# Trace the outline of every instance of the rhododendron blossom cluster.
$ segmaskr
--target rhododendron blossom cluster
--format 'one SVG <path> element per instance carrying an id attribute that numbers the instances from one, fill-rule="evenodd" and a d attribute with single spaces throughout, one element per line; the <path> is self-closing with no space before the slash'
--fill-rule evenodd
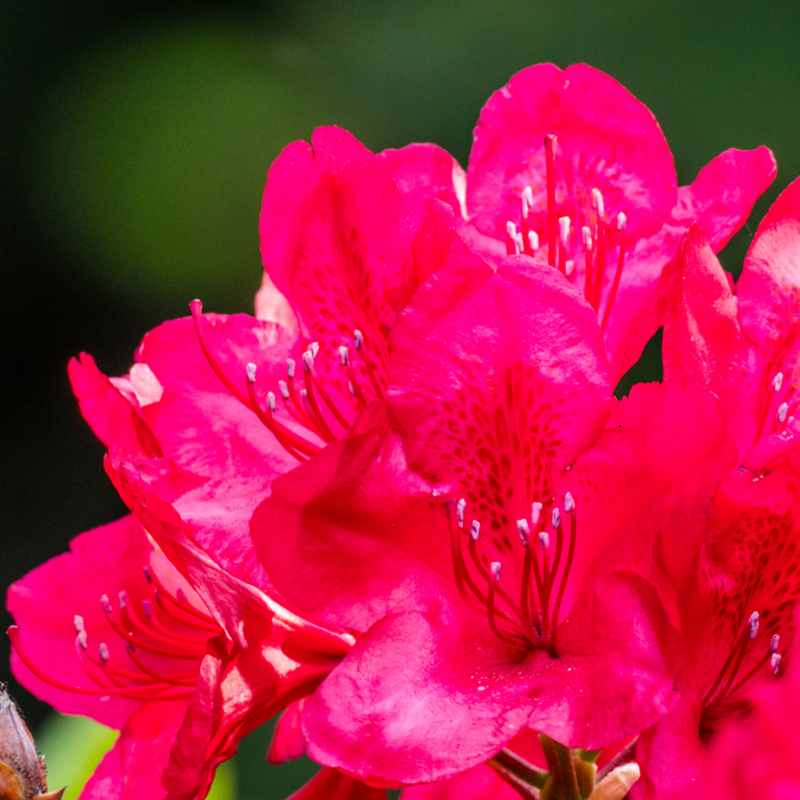
<path id="1" fill-rule="evenodd" d="M 381 799 L 393 787 L 407 800 L 546 798 L 800 797 L 793 641 L 800 568 L 800 180 L 785 191 L 759 225 L 737 285 L 714 256 L 741 227 L 777 172 L 770 150 L 728 150 L 712 160 L 689 186 L 678 187 L 671 152 L 652 113 L 613 79 L 591 67 L 539 65 L 522 70 L 488 100 L 479 118 L 467 171 L 442 149 L 424 143 L 374 154 L 348 132 L 331 126 L 285 148 L 267 175 L 260 226 L 265 273 L 254 316 L 209 314 L 194 300 L 190 316 L 165 323 L 145 336 L 127 376 L 109 379 L 85 353 L 68 368 L 83 416 L 108 449 L 104 467 L 132 514 L 74 539 L 70 552 L 42 565 L 8 589 L 14 673 L 25 686 L 63 712 L 84 714 L 122 731 L 84 791 L 83 798 L 205 798 L 217 767 L 249 732 L 280 712 L 268 758 L 274 764 L 306 753 L 323 768 L 296 798 Z M 616 385 L 662 326 L 664 379 L 615 397 Z"/>

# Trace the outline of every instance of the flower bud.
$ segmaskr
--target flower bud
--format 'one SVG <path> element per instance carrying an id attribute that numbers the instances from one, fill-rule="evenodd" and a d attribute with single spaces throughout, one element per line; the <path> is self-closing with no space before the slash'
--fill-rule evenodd
<path id="1" fill-rule="evenodd" d="M 37 754 L 33 739 L 12 699 L 4 686 L 0 683 L 0 800 L 60 800 L 64 790 L 48 794 L 43 760 Z"/>

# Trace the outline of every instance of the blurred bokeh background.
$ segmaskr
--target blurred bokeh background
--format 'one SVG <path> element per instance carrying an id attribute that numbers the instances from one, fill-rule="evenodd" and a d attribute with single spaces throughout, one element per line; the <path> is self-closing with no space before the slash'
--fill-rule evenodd
<path id="1" fill-rule="evenodd" d="M 587 62 L 612 74 L 654 111 L 671 145 L 681 183 L 689 183 L 708 160 L 727 147 L 771 146 L 779 162 L 778 180 L 722 257 L 726 267 L 736 274 L 756 224 L 768 205 L 800 170 L 800 6 L 795 2 L 605 0 L 594 3 L 560 0 L 235 0 L 180 2 L 176 0 L 4 0 L 0 5 L 0 280 L 3 375 L 0 504 L 0 582 L 4 586 L 67 546 L 71 536 L 125 513 L 102 469 L 102 447 L 83 424 L 69 390 L 65 368 L 68 357 L 86 349 L 106 373 L 123 374 L 142 335 L 165 318 L 185 315 L 188 301 L 199 295 L 211 311 L 249 311 L 261 276 L 256 222 L 267 169 L 285 142 L 308 137 L 316 124 L 336 123 L 349 129 L 374 150 L 428 140 L 446 147 L 466 166 L 473 127 L 484 100 L 516 71 L 533 62 Z M 77 786 L 85 759 L 103 752 L 108 733 L 54 716 L 10 679 L 5 636 L 0 647 L 0 679 L 9 680 L 33 730 L 38 730 L 57 774 Z M 281 798 L 302 781 L 309 764 L 264 772 L 269 730 L 254 733 L 219 783 L 218 798 Z M 641 378 L 658 378 L 660 366 L 657 339 L 635 373 Z"/>

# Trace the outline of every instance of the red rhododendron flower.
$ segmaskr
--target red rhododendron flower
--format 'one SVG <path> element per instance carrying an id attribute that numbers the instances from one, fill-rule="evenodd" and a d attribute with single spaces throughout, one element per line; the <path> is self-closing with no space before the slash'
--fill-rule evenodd
<path id="1" fill-rule="evenodd" d="M 727 150 L 707 165 L 690 186 L 678 187 L 671 153 L 653 114 L 615 80 L 583 63 L 561 70 L 549 63 L 524 68 L 490 98 L 481 112 L 466 177 L 448 168 L 447 158 L 432 145 L 426 172 L 438 175 L 440 195 L 464 215 L 459 230 L 466 241 L 497 260 L 504 254 L 518 252 L 539 256 L 566 275 L 596 311 L 603 330 L 613 384 L 640 356 L 645 343 L 659 326 L 656 303 L 659 275 L 675 254 L 682 233 L 695 221 L 702 225 L 715 251 L 719 251 L 744 223 L 758 197 L 774 179 L 776 167 L 769 149 L 762 147 L 753 151 Z M 460 206 L 452 201 L 454 183 Z"/>
<path id="2" fill-rule="evenodd" d="M 10 628 L 15 651 L 12 664 L 16 676 L 26 687 L 64 713 L 81 713 L 122 731 L 119 740 L 97 769 L 82 797 L 163 798 L 186 800 L 205 797 L 217 765 L 234 754 L 238 740 L 298 696 L 308 694 L 351 647 L 352 637 L 315 624 L 286 610 L 262 592 L 230 576 L 188 540 L 163 540 L 182 569 L 183 576 L 145 534 L 134 517 L 129 517 L 80 535 L 72 543 L 71 552 L 52 559 L 9 588 L 8 606 L 20 628 Z"/>
<path id="3" fill-rule="evenodd" d="M 254 516 L 252 536 L 277 589 L 306 612 L 333 624 L 365 632 L 344 662 L 325 681 L 303 711 L 303 728 L 311 757 L 372 782 L 420 783 L 452 775 L 489 758 L 527 724 L 575 746 L 598 747 L 624 738 L 665 713 L 672 706 L 672 635 L 653 589 L 634 571 L 649 572 L 653 537 L 677 517 L 701 529 L 703 519 L 677 510 L 705 493 L 700 509 L 707 512 L 713 488 L 732 463 L 718 403 L 708 393 L 655 388 L 620 406 L 618 426 L 584 468 L 578 456 L 599 439 L 612 408 L 602 338 L 592 309 L 555 269 L 524 256 L 509 258 L 496 273 L 473 258 L 439 270 L 416 294 L 393 330 L 388 409 L 399 433 L 377 429 L 333 444 L 309 463 L 273 483 L 273 495 Z M 621 488 L 619 476 L 636 474 L 639 482 L 634 499 L 626 480 Z"/>
<path id="4" fill-rule="evenodd" d="M 744 800 L 755 797 L 765 800 L 784 800 L 800 796 L 800 763 L 797 758 L 800 741 L 800 727 L 797 722 L 800 711 L 800 664 L 794 647 L 781 680 L 760 687 L 750 697 L 754 707 L 753 715 L 745 721 L 739 721 L 726 725 L 715 745 L 715 754 L 707 782 L 682 797 L 707 797 L 711 794 L 721 800 Z"/>
<path id="5" fill-rule="evenodd" d="M 796 181 L 778 199 L 759 226 L 734 295 L 733 286 L 697 227 L 690 229 L 675 267 L 666 275 L 665 374 L 673 379 L 692 380 L 714 390 L 727 412 L 729 434 L 736 443 L 740 467 L 723 480 L 698 566 L 684 585 L 680 627 L 691 657 L 681 680 L 682 705 L 663 722 L 643 735 L 637 752 L 645 776 L 635 792 L 662 797 L 703 780 L 713 764 L 717 728 L 748 710 L 747 692 L 762 680 L 770 679 L 795 632 L 791 612 L 800 594 L 798 540 L 800 525 L 797 476 L 800 463 L 798 428 L 792 413 L 797 408 L 800 319 L 800 279 L 792 267 L 800 244 L 800 182 Z"/>

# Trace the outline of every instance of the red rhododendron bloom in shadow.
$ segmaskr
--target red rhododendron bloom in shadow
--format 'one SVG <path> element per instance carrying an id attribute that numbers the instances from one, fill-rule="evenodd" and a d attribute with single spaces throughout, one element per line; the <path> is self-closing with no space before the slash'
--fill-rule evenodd
<path id="1" fill-rule="evenodd" d="M 524 256 L 508 258 L 496 272 L 474 258 L 457 260 L 431 277 L 402 313 L 393 333 L 388 412 L 397 431 L 378 428 L 331 445 L 312 462 L 278 480 L 252 521 L 257 552 L 280 592 L 304 611 L 331 624 L 364 632 L 347 658 L 322 684 L 303 712 L 303 730 L 311 757 L 376 784 L 425 782 L 451 776 L 492 756 L 527 725 L 573 746 L 600 747 L 627 737 L 667 712 L 674 702 L 672 672 L 680 656 L 656 593 L 640 573 L 650 574 L 652 536 L 672 522 L 682 503 L 695 503 L 695 485 L 706 492 L 694 525 L 700 529 L 718 479 L 733 463 L 718 402 L 707 392 L 654 387 L 617 409 L 623 434 L 619 444 L 607 443 L 612 461 L 585 452 L 600 438 L 613 406 L 600 330 L 591 306 L 553 268 Z M 639 478 L 638 492 L 619 494 L 620 474 Z M 626 556 L 614 561 L 610 550 Z"/>
<path id="2" fill-rule="evenodd" d="M 478 122 L 466 179 L 448 169 L 447 160 L 438 148 L 430 147 L 429 163 L 435 163 L 442 197 L 450 199 L 454 180 L 462 211 L 460 233 L 468 243 L 498 261 L 503 254 L 524 253 L 542 258 L 565 275 L 596 311 L 604 335 L 613 384 L 635 362 L 660 323 L 656 304 L 659 275 L 675 254 L 681 234 L 695 221 L 702 225 L 717 252 L 744 223 L 754 203 L 775 177 L 775 162 L 767 147 L 752 151 L 728 150 L 709 163 L 690 186 L 678 187 L 671 151 L 652 113 L 617 82 L 600 71 L 579 63 L 562 71 L 550 63 L 524 68 L 486 102 Z"/>
<path id="3" fill-rule="evenodd" d="M 27 688 L 62 712 L 83 714 L 122 731 L 119 739 L 93 775 L 82 796 L 86 798 L 165 798 L 187 800 L 206 796 L 217 764 L 235 754 L 237 741 L 298 696 L 308 694 L 349 649 L 353 639 L 295 615 L 263 593 L 229 575 L 188 539 L 162 540 L 172 552 L 173 563 L 148 538 L 134 517 L 129 517 L 80 535 L 72 542 L 71 551 L 41 566 L 9 588 L 8 607 L 20 627 L 9 629 L 15 649 L 12 665 L 16 676 Z"/>
<path id="4" fill-rule="evenodd" d="M 784 800 L 800 796 L 800 763 L 796 755 L 800 749 L 800 660 L 796 658 L 795 647 L 787 660 L 787 666 L 781 680 L 760 687 L 750 695 L 754 713 L 747 720 L 730 723 L 723 728 L 715 745 L 715 754 L 706 783 L 692 791 L 683 793 L 683 797 L 714 797 L 723 800 L 743 800 L 756 797 L 765 800 Z"/>
<path id="5" fill-rule="evenodd" d="M 725 478 L 715 497 L 715 509 L 697 565 L 684 585 L 680 627 L 690 653 L 689 665 L 682 676 L 682 704 L 656 728 L 643 734 L 637 754 L 645 774 L 637 791 L 649 796 L 666 796 L 704 778 L 714 759 L 716 730 L 728 720 L 748 713 L 748 692 L 761 681 L 769 681 L 780 664 L 780 654 L 794 639 L 792 610 L 800 592 L 798 540 L 800 525 L 798 510 L 800 453 L 794 416 L 798 390 L 798 333 L 800 329 L 800 285 L 796 265 L 800 233 L 800 182 L 795 182 L 783 193 L 762 222 L 752 243 L 736 293 L 698 228 L 688 232 L 677 266 L 666 282 L 665 369 L 666 375 L 696 381 L 714 390 L 728 413 L 730 434 L 737 446 L 740 467 Z"/>

